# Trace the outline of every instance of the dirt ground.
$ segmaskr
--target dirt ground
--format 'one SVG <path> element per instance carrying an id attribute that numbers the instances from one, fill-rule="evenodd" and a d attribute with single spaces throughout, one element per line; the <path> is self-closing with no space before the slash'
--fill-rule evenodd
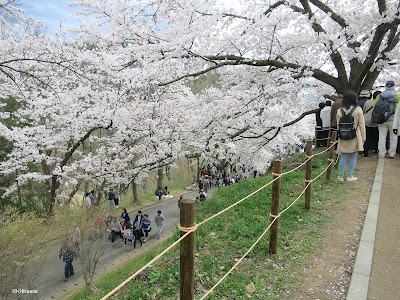
<path id="1" fill-rule="evenodd" d="M 360 179 L 357 182 L 343 183 L 343 193 L 348 193 L 347 200 L 339 204 L 337 208 L 338 212 L 333 223 L 329 226 L 323 239 L 323 246 L 314 256 L 311 263 L 300 272 L 301 284 L 296 291 L 290 293 L 291 295 L 290 299 L 322 299 L 326 300 L 339 299 L 346 299 L 347 290 L 350 283 L 352 270 L 356 255 L 366 213 L 376 169 L 378 159 L 377 155 L 370 155 L 367 159 L 359 155 L 357 161 L 356 169 L 354 175 Z M 350 185 L 355 188 L 349 190 L 345 190 L 346 185 Z"/>

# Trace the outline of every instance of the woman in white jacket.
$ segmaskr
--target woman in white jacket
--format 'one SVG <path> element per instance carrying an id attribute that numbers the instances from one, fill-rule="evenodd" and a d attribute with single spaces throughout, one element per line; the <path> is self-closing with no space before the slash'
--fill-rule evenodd
<path id="1" fill-rule="evenodd" d="M 400 109 L 396 109 L 395 114 L 394 112 L 393 126 L 393 130 L 394 134 L 399 135 L 398 132 L 399 134 L 400 124 Z"/>

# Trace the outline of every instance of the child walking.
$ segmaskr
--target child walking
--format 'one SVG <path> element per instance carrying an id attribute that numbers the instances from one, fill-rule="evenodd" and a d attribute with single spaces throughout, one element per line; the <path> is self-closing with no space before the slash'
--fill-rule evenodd
<path id="1" fill-rule="evenodd" d="M 124 245 L 122 246 L 126 247 L 127 245 L 127 240 L 132 241 L 130 242 L 134 241 L 132 239 L 132 233 L 131 231 L 127 226 L 126 224 L 124 227 L 123 233 L 124 237 Z"/>
<path id="2" fill-rule="evenodd" d="M 143 229 L 145 233 L 145 237 L 143 241 L 144 243 L 147 242 L 148 238 L 148 235 L 151 230 L 151 221 L 149 219 L 147 214 L 144 214 L 143 225 Z"/>

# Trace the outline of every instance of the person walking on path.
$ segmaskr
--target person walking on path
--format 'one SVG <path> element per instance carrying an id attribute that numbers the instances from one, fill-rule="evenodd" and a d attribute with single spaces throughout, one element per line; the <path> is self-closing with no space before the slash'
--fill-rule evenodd
<path id="1" fill-rule="evenodd" d="M 68 245 L 66 241 L 64 241 L 59 253 L 59 258 L 60 260 L 62 256 L 63 262 L 65 262 L 64 270 L 64 274 L 65 276 L 64 281 L 67 281 L 69 277 L 74 275 L 74 271 L 72 263 L 75 256 L 73 252 L 69 246 Z"/>
<path id="2" fill-rule="evenodd" d="M 129 226 L 124 225 L 123 235 L 124 237 L 124 245 L 122 246 L 126 247 L 127 245 L 127 240 L 131 241 L 132 242 L 133 240 L 131 230 L 127 227 Z"/>
<path id="3" fill-rule="evenodd" d="M 128 213 L 127 212 L 126 208 L 124 208 L 122 213 L 121 214 L 121 218 L 125 219 L 124 220 L 124 226 L 128 226 L 128 228 L 131 228 L 130 219 L 130 217 Z"/>
<path id="4" fill-rule="evenodd" d="M 147 242 L 148 238 L 148 235 L 151 230 L 151 221 L 149 219 L 147 214 L 144 214 L 143 217 L 143 229 L 145 233 L 145 237 L 143 241 L 144 243 Z"/>
<path id="5" fill-rule="evenodd" d="M 114 243 L 115 240 L 117 235 L 121 237 L 123 239 L 122 233 L 122 229 L 121 224 L 117 221 L 116 217 L 113 217 L 110 225 L 111 229 L 111 243 L 110 247 L 113 247 Z"/>
<path id="6" fill-rule="evenodd" d="M 158 230 L 157 240 L 158 239 L 160 239 L 162 232 L 162 225 L 164 224 L 164 220 L 165 220 L 163 215 L 160 213 L 162 213 L 160 209 L 159 211 L 158 209 L 157 214 L 155 217 L 155 222 L 157 226 Z"/>
<path id="7" fill-rule="evenodd" d="M 380 158 L 385 158 L 386 152 L 386 138 L 389 133 L 390 140 L 389 151 L 388 151 L 390 158 L 394 158 L 396 152 L 398 137 L 393 131 L 393 124 L 394 116 L 399 101 L 397 93 L 394 90 L 394 86 L 395 84 L 393 80 L 391 80 L 386 83 L 385 90 L 379 95 L 377 97 L 374 103 L 374 109 L 377 102 L 383 100 L 389 102 L 390 106 L 390 110 L 389 115 L 386 122 L 379 124 L 378 123 L 379 139 L 378 143 L 379 155 Z"/>
<path id="8" fill-rule="evenodd" d="M 356 127 L 356 137 L 352 139 L 339 139 L 337 149 L 337 153 L 341 153 L 341 157 L 339 167 L 339 174 L 338 181 L 344 181 L 344 173 L 347 162 L 348 155 L 350 157 L 349 166 L 346 181 L 355 181 L 359 179 L 355 177 L 354 178 L 353 174 L 356 163 L 357 155 L 359 151 L 363 151 L 363 145 L 366 139 L 365 126 L 364 117 L 361 108 L 357 106 L 357 94 L 353 92 L 346 92 L 343 98 L 342 108 L 338 110 L 337 115 L 337 124 L 339 124 L 341 118 L 344 114 L 349 114 L 353 110 L 352 115 L 354 119 L 353 128 Z M 340 127 L 339 130 L 340 133 Z"/>
<path id="9" fill-rule="evenodd" d="M 138 211 L 133 223 L 134 229 L 135 229 L 134 234 L 135 234 L 134 247 L 131 249 L 134 250 L 136 249 L 136 240 L 139 240 L 141 245 L 140 248 L 142 245 L 141 237 L 143 236 L 143 220 L 142 211 Z"/>

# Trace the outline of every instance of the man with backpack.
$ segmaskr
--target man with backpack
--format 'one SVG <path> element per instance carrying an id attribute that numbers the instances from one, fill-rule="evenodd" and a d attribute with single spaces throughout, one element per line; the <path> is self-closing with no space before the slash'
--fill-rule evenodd
<path id="1" fill-rule="evenodd" d="M 390 140 L 389 151 L 388 151 L 390 158 L 394 158 L 396 152 L 398 136 L 393 132 L 393 123 L 394 115 L 399 101 L 399 97 L 394 88 L 395 83 L 392 79 L 385 84 L 385 90 L 381 94 L 376 97 L 373 107 L 371 121 L 378 124 L 379 138 L 378 144 L 379 158 L 385 158 L 386 152 L 386 138 L 389 133 Z"/>

